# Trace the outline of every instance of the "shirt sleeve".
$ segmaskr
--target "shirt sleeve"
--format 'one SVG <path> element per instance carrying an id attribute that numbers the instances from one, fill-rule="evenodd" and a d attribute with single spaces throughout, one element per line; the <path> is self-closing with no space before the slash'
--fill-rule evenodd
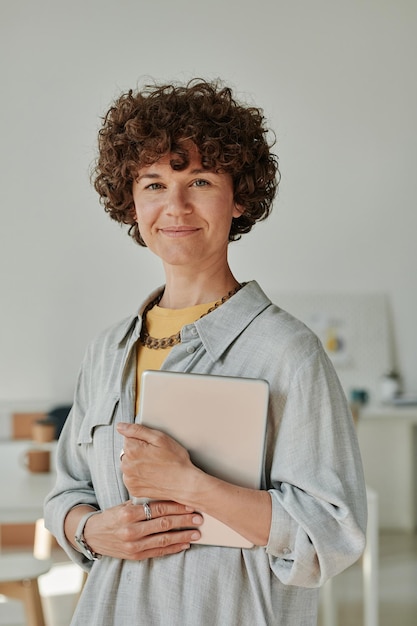
<path id="1" fill-rule="evenodd" d="M 332 365 L 320 343 L 295 372 L 283 402 L 282 414 L 271 466 L 272 519 L 269 540 L 266 548 L 271 567 L 277 577 L 285 584 L 307 587 L 317 587 L 355 562 L 364 550 L 367 509 L 366 504 L 366 492 L 358 443 L 351 413 L 342 388 Z"/>
<path id="2" fill-rule="evenodd" d="M 67 514 L 74 507 L 84 504 L 100 509 L 92 483 L 89 467 L 82 448 L 73 444 L 77 438 L 77 434 L 84 417 L 87 398 L 87 377 L 86 372 L 85 361 L 78 377 L 73 405 L 59 438 L 57 449 L 57 478 L 55 486 L 45 499 L 44 508 L 45 525 L 55 537 L 70 559 L 88 571 L 93 563 L 77 551 L 67 539 L 64 532 L 64 522 Z"/>

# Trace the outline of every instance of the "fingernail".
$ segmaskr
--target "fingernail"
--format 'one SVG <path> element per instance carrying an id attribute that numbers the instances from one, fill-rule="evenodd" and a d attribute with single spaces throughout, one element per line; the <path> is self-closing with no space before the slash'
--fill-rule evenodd
<path id="1" fill-rule="evenodd" d="M 193 515 L 192 522 L 195 524 L 201 524 L 203 522 L 203 518 L 199 515 L 195 515 L 194 517 Z"/>
<path id="2" fill-rule="evenodd" d="M 128 429 L 129 425 L 128 423 L 121 422 L 117 424 L 117 430 L 120 432 L 124 432 Z"/>
<path id="3" fill-rule="evenodd" d="M 192 532 L 191 539 L 194 540 L 198 540 L 200 537 L 200 533 L 196 532 L 194 532 L 193 534 Z"/>

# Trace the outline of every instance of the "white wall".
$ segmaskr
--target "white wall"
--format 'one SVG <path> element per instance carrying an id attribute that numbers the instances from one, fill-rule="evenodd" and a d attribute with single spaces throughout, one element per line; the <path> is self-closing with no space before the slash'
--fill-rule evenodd
<path id="1" fill-rule="evenodd" d="M 149 290 L 164 280 L 158 264 L 148 251 L 138 248 L 103 212 L 89 184 L 88 171 L 93 158 L 99 118 L 114 97 L 147 76 L 160 80 L 223 77 L 243 97 L 263 107 L 277 135 L 282 177 L 280 194 L 272 218 L 230 249 L 233 268 L 239 280 L 257 278 L 267 291 L 386 292 L 391 300 L 399 364 L 408 391 L 417 390 L 417 245 L 416 111 L 417 5 L 414 0 L 323 0 L 307 1 L 265 0 L 250 1 L 134 0 L 0 0 L 1 110 L 0 349 L 0 401 L 15 405 L 70 401 L 75 377 L 86 343 L 100 329 L 133 311 Z"/>

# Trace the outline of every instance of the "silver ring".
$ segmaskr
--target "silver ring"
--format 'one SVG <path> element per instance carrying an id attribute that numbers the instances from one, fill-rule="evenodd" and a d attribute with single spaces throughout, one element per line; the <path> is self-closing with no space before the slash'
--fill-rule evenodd
<path id="1" fill-rule="evenodd" d="M 148 521 L 152 519 L 152 513 L 149 505 L 146 501 L 144 504 L 143 502 L 143 507 L 147 522 Z"/>
<path id="2" fill-rule="evenodd" d="M 119 455 L 119 460 L 122 461 L 123 456 L 125 453 L 123 447 Z"/>

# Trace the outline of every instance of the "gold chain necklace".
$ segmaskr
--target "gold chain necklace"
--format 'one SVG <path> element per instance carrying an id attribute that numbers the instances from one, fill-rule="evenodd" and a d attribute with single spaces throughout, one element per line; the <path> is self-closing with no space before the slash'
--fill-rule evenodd
<path id="1" fill-rule="evenodd" d="M 146 318 L 147 314 L 154 306 L 158 305 L 162 298 L 164 292 L 162 292 L 145 307 L 142 316 L 142 326 L 140 336 L 140 340 L 141 344 L 150 349 L 164 349 L 169 348 L 181 342 L 180 331 L 168 337 L 162 338 L 155 338 L 149 335 L 146 326 Z M 216 309 L 238 292 L 246 283 L 242 283 L 228 293 L 219 300 L 204 313 L 200 316 L 199 320 Z"/>

